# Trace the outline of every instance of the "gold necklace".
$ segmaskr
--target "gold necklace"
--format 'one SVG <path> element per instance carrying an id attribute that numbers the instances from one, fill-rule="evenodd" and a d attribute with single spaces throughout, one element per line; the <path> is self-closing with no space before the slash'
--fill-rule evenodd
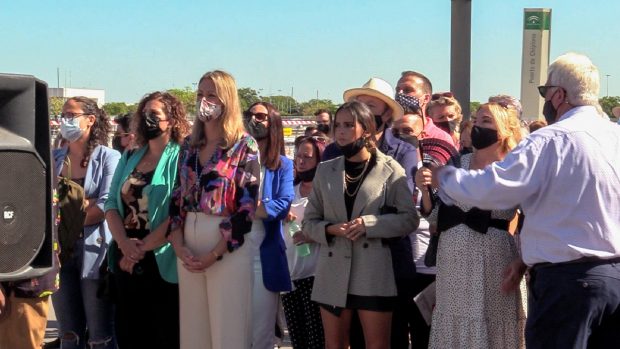
<path id="1" fill-rule="evenodd" d="M 369 160 L 367 160 L 364 165 L 363 169 L 360 174 L 354 177 L 351 176 L 345 172 L 345 180 L 348 182 L 354 182 L 358 181 L 362 178 L 364 174 L 367 169 L 369 162 Z"/>
<path id="2" fill-rule="evenodd" d="M 345 194 L 350 197 L 355 197 L 362 185 L 361 180 L 365 174 L 366 171 L 368 167 L 368 163 L 371 161 L 367 160 L 362 171 L 359 176 L 354 177 L 350 177 L 345 171 Z M 353 185 L 351 184 L 357 183 L 357 184 L 356 188 L 353 193 L 349 193 L 346 183 Z"/>

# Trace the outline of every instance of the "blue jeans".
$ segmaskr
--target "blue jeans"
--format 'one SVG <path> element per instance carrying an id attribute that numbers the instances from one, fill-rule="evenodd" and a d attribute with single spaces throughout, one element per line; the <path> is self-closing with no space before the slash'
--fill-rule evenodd
<path id="1" fill-rule="evenodd" d="M 562 263 L 533 268 L 531 273 L 528 317 L 526 327 L 526 345 L 528 349 L 545 348 L 579 349 L 584 348 L 620 348 L 620 287 L 620 263 L 582 262 L 584 263 Z"/>
<path id="2" fill-rule="evenodd" d="M 85 348 L 100 349 L 116 349 L 113 333 L 113 306 L 111 302 L 97 297 L 97 291 L 99 284 L 99 279 L 81 279 L 82 257 L 82 247 L 79 240 L 76 244 L 75 254 L 70 261 L 60 267 L 60 288 L 52 297 L 54 308 L 59 324 L 61 343 L 61 349 L 81 349 Z M 87 328 L 88 330 L 88 347 L 85 342 Z"/>

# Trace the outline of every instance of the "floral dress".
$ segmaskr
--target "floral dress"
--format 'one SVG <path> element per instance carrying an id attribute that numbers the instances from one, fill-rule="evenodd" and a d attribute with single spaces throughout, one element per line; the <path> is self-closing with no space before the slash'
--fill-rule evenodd
<path id="1" fill-rule="evenodd" d="M 504 295 L 500 290 L 503 270 L 518 256 L 515 240 L 507 231 L 489 227 L 486 234 L 480 233 L 463 224 L 459 224 L 441 233 L 439 243 L 437 260 L 436 303 L 432 319 L 430 348 L 448 349 L 453 348 L 504 348 L 508 349 L 525 348 L 524 339 L 525 313 L 522 290 Z M 515 209 L 509 210 L 492 210 L 491 217 L 495 219 L 511 220 L 515 214 Z M 471 154 L 461 156 L 462 168 L 469 169 Z M 473 207 L 456 202 L 456 205 L 466 213 Z M 436 209 L 429 219 L 432 223 L 436 222 Z"/>

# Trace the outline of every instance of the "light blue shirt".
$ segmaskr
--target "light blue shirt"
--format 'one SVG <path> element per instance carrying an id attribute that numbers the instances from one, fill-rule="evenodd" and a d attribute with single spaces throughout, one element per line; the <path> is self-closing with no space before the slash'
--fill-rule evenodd
<path id="1" fill-rule="evenodd" d="M 523 260 L 528 265 L 546 262 L 559 263 L 586 257 L 612 258 L 620 256 L 620 127 L 602 118 L 593 106 L 574 107 L 563 115 L 558 122 L 534 132 L 521 142 L 503 161 L 494 163 L 481 170 L 470 171 L 448 167 L 440 173 L 440 197 L 447 203 L 457 201 L 476 206 L 482 209 L 506 209 L 520 205 L 526 217 L 521 234 L 521 247 Z"/>

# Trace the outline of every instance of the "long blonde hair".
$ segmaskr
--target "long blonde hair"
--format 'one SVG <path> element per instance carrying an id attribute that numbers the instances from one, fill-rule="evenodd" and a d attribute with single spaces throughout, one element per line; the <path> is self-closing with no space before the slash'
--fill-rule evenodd
<path id="1" fill-rule="evenodd" d="M 480 108 L 486 106 L 495 119 L 500 145 L 499 150 L 502 156 L 509 152 L 521 141 L 522 137 L 520 122 L 517 109 L 511 105 L 505 105 L 495 102 L 490 102 L 481 105 Z"/>
<path id="2" fill-rule="evenodd" d="M 215 70 L 206 73 L 199 79 L 199 84 L 206 79 L 210 79 L 214 84 L 217 96 L 223 104 L 222 114 L 218 119 L 217 127 L 223 136 L 222 148 L 230 148 L 241 138 L 245 131 L 242 119 L 240 104 L 235 81 L 231 75 L 223 71 Z M 206 138 L 204 130 L 204 123 L 197 118 L 195 118 L 190 140 L 190 144 L 195 147 L 205 144 Z"/>

